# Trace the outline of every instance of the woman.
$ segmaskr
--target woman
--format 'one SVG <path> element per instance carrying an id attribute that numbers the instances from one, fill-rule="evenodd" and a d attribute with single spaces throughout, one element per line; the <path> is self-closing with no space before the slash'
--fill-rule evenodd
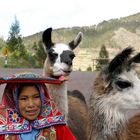
<path id="1" fill-rule="evenodd" d="M 4 92 L 2 99 L 2 104 L 0 108 L 0 140 L 54 140 L 76 140 L 76 139 L 66 125 L 64 118 L 58 110 L 57 110 L 53 101 L 50 97 L 47 91 L 47 89 L 44 83 L 40 83 L 30 82 L 21 83 L 21 81 L 24 77 L 24 81 L 30 77 L 34 77 L 34 79 L 37 79 L 36 75 L 32 74 L 20 74 L 22 75 L 15 76 L 18 80 L 15 81 L 18 83 L 7 83 Z M 20 80 L 21 76 L 23 78 Z"/>

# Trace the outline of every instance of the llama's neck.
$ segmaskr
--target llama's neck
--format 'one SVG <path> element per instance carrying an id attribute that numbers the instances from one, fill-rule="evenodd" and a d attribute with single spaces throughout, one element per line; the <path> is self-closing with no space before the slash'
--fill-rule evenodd
<path id="1" fill-rule="evenodd" d="M 65 116 L 67 122 L 68 114 L 68 106 L 67 91 L 67 81 L 65 81 L 61 84 L 59 85 L 52 84 L 48 84 L 47 87 L 49 92 L 51 96 L 54 100 L 56 105 L 57 106 L 59 111 Z M 46 60 L 45 66 L 44 64 L 44 68 L 43 75 L 47 77 L 51 77 L 49 69 L 47 68 L 51 67 L 47 64 L 49 64 Z"/>
<path id="2" fill-rule="evenodd" d="M 64 82 L 60 85 L 55 85 L 49 84 L 48 86 L 48 90 L 51 96 L 55 102 L 57 107 L 58 107 L 59 111 L 64 115 L 65 115 L 66 120 L 67 120 L 68 110 L 68 106 L 67 91 L 67 85 L 66 81 Z"/>
<path id="3" fill-rule="evenodd" d="M 125 127 L 127 120 L 125 117 L 124 113 L 119 111 L 118 108 L 112 107 L 110 104 L 110 106 L 103 101 L 98 98 L 91 98 L 91 101 L 92 105 L 90 107 L 90 122 L 89 136 L 89 140 L 124 140 L 126 139 L 125 134 Z"/>

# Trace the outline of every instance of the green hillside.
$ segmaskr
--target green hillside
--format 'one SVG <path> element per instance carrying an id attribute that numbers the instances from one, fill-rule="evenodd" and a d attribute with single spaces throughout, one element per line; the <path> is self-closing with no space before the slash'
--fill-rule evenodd
<path id="1" fill-rule="evenodd" d="M 121 27 L 125 28 L 125 29 L 134 33 L 136 32 L 136 30 L 140 28 L 140 13 L 136 13 L 138 14 L 127 16 L 129 17 L 125 17 L 118 19 L 111 19 L 107 21 L 104 21 L 98 24 L 99 25 L 87 26 L 79 27 L 65 28 L 55 29 L 53 32 L 53 41 L 56 42 L 61 42 L 61 41 L 66 43 L 73 39 L 79 31 L 83 32 L 84 36 L 84 40 L 82 41 L 81 48 L 96 48 L 100 46 L 106 41 L 110 39 L 114 34 L 114 31 L 120 28 Z M 27 46 L 32 46 L 34 42 L 38 42 L 41 39 L 42 31 L 31 36 L 24 37 L 24 41 Z"/>
<path id="2" fill-rule="evenodd" d="M 138 14 L 131 15 L 127 17 L 122 17 L 118 19 L 111 19 L 107 21 L 103 21 L 97 25 L 79 27 L 65 28 L 61 28 L 53 30 L 52 34 L 52 38 L 53 42 L 61 42 L 68 43 L 75 38 L 78 33 L 79 32 L 83 32 L 84 36 L 83 40 L 78 49 L 76 49 L 76 56 L 77 56 L 74 60 L 74 70 L 87 70 L 88 67 L 93 67 L 93 59 L 99 58 L 99 54 L 100 48 L 104 43 L 107 47 L 107 51 L 109 51 L 109 57 L 111 58 L 118 52 L 120 48 L 126 47 L 129 45 L 139 48 L 140 44 L 140 13 L 136 13 Z M 10 67 L 42 67 L 43 65 L 44 59 L 46 58 L 46 54 L 43 54 L 45 50 L 39 50 L 40 46 L 42 47 L 42 42 L 40 42 L 42 38 L 42 31 L 39 32 L 30 36 L 23 37 L 23 42 L 27 50 L 28 56 L 28 60 L 23 60 L 22 64 L 20 61 L 17 65 L 17 62 L 11 58 L 8 61 L 9 64 L 11 64 Z M 4 40 L 0 39 L 0 66 L 3 66 L 4 62 L 3 49 L 6 43 L 5 44 Z M 42 54 L 44 55 L 37 56 L 35 55 Z"/>

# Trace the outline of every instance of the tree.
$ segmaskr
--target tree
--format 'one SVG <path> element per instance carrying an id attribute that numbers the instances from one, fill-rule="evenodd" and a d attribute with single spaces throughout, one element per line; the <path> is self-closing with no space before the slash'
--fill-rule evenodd
<path id="1" fill-rule="evenodd" d="M 90 65 L 87 69 L 87 71 L 92 71 L 92 69 Z"/>
<path id="2" fill-rule="evenodd" d="M 7 47 L 6 43 L 2 37 L 0 37 L 0 50 L 6 47 Z"/>
<path id="3" fill-rule="evenodd" d="M 46 54 L 44 50 L 42 40 L 40 40 L 39 42 L 38 40 L 38 45 L 35 41 L 32 48 L 34 49 L 35 53 L 34 52 L 34 57 L 36 61 L 37 64 L 35 64 L 39 67 L 42 67 L 46 58 Z"/>
<path id="4" fill-rule="evenodd" d="M 9 36 L 7 40 L 7 45 L 10 52 L 15 58 L 20 58 L 25 55 L 26 51 L 25 52 L 25 47 L 23 43 L 22 38 L 20 34 L 20 26 L 19 22 L 15 16 L 15 19 L 13 23 L 11 25 L 9 32 Z"/>
<path id="5" fill-rule="evenodd" d="M 101 47 L 99 54 L 99 58 L 97 62 L 96 69 L 96 70 L 100 70 L 102 66 L 107 64 L 109 61 L 109 55 L 107 50 L 106 49 L 105 45 L 103 44 Z"/>

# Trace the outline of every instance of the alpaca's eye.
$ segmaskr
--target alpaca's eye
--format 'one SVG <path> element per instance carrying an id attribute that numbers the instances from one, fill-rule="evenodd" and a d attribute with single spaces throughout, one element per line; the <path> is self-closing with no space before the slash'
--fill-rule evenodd
<path id="1" fill-rule="evenodd" d="M 132 86 L 132 84 L 128 81 L 116 81 L 115 83 L 117 87 L 121 90 Z"/>

